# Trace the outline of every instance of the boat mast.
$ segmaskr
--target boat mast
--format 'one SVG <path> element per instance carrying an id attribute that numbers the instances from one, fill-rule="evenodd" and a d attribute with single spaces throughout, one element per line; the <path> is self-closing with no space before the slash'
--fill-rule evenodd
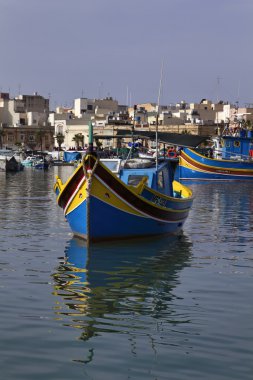
<path id="1" fill-rule="evenodd" d="M 163 62 L 162 60 L 161 71 L 160 80 L 159 89 L 157 105 L 156 125 L 156 170 L 158 167 L 158 127 L 159 109 L 160 103 L 161 89 L 162 85 L 163 67 Z"/>
<path id="2" fill-rule="evenodd" d="M 132 144 L 130 152 L 131 151 L 132 151 L 130 158 L 134 158 L 132 157 L 131 156 L 133 156 L 134 148 L 134 134 L 136 122 L 136 115 L 137 109 L 137 105 L 134 105 L 133 121 L 132 128 Z"/>
<path id="3" fill-rule="evenodd" d="M 92 121 L 90 121 L 89 124 L 89 133 L 88 137 L 89 135 L 88 146 L 88 152 L 91 153 L 93 152 L 93 128 Z"/>

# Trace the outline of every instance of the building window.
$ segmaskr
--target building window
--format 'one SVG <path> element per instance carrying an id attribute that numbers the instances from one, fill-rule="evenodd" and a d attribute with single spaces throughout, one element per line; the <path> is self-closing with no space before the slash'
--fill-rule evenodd
<path id="1" fill-rule="evenodd" d="M 30 142 L 34 142 L 35 140 L 35 136 L 33 135 L 29 135 L 28 138 L 29 143 Z"/>
<path id="2" fill-rule="evenodd" d="M 57 127 L 57 133 L 59 134 L 63 134 L 63 125 L 62 124 L 58 124 Z"/>
<path id="3" fill-rule="evenodd" d="M 93 111 L 93 105 L 89 105 L 88 104 L 87 109 L 91 111 L 92 109 Z"/>

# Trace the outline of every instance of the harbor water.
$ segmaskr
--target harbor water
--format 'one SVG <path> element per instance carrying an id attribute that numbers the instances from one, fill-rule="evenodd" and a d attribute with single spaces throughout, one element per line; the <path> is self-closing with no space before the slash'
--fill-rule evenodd
<path id="1" fill-rule="evenodd" d="M 67 180 L 74 167 L 51 167 L 47 172 L 26 168 L 21 173 L 0 173 L 0 295 L 0 348 L 1 380 L 84 380 L 88 379 L 101 380 L 190 380 L 252 380 L 253 369 L 253 183 L 238 183 L 206 182 L 190 184 L 195 196 L 194 204 L 181 236 L 99 244 L 88 250 L 84 242 L 73 238 L 61 210 L 56 204 L 53 186 L 57 174 Z M 105 223 L 110 223 L 104 214 Z"/>

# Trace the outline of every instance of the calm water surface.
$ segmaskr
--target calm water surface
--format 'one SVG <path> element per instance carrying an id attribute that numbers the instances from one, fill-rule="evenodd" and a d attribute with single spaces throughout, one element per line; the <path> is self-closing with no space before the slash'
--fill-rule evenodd
<path id="1" fill-rule="evenodd" d="M 43 172 L 27 168 L 21 173 L 11 174 L 0 173 L 0 295 L 0 349 L 1 379 L 8 380 L 51 379 L 55 380 L 88 379 L 184 380 L 188 379 L 223 380 L 252 380 L 253 368 L 253 281 L 253 184 L 191 183 L 196 198 L 182 237 L 116 243 L 98 244 L 88 251 L 84 243 L 73 238 L 61 210 L 56 205 L 53 187 L 55 175 L 59 173 L 66 179 L 73 169 L 69 167 L 55 167 Z"/>

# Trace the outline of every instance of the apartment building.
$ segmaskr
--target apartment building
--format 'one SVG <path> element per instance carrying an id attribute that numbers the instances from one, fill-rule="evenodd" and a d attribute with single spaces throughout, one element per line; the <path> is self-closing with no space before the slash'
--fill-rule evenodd
<path id="1" fill-rule="evenodd" d="M 109 125 L 129 124 L 129 118 L 127 106 L 119 105 L 117 101 L 110 97 L 102 99 L 97 99 L 79 98 L 74 100 L 74 105 L 72 109 L 68 109 L 58 108 L 56 113 L 50 113 L 49 118 L 50 124 L 55 126 L 55 138 L 59 132 L 64 136 L 64 141 L 61 145 L 62 148 L 67 149 L 71 149 L 75 148 L 75 141 L 78 136 L 82 137 L 82 145 L 86 146 L 88 143 L 88 130 L 89 122 L 92 121 L 95 133 L 99 130 L 100 132 Z M 55 146 L 58 147 L 57 138 L 55 141 Z"/>
<path id="2" fill-rule="evenodd" d="M 49 107 L 49 99 L 46 99 L 36 93 L 33 95 L 20 95 L 11 99 L 8 93 L 0 93 L 0 119 L 1 141 L 2 146 L 6 148 L 13 149 L 21 148 L 24 149 L 51 150 L 54 145 L 54 138 L 53 140 L 54 128 L 48 123 Z"/>
<path id="3" fill-rule="evenodd" d="M 110 113 L 111 112 L 117 112 L 118 110 L 118 101 L 112 99 L 114 98 L 111 97 L 107 97 L 103 99 L 97 99 L 79 98 L 74 100 L 74 104 L 73 111 L 74 115 L 79 118 L 83 117 L 85 115 L 106 114 Z"/>

